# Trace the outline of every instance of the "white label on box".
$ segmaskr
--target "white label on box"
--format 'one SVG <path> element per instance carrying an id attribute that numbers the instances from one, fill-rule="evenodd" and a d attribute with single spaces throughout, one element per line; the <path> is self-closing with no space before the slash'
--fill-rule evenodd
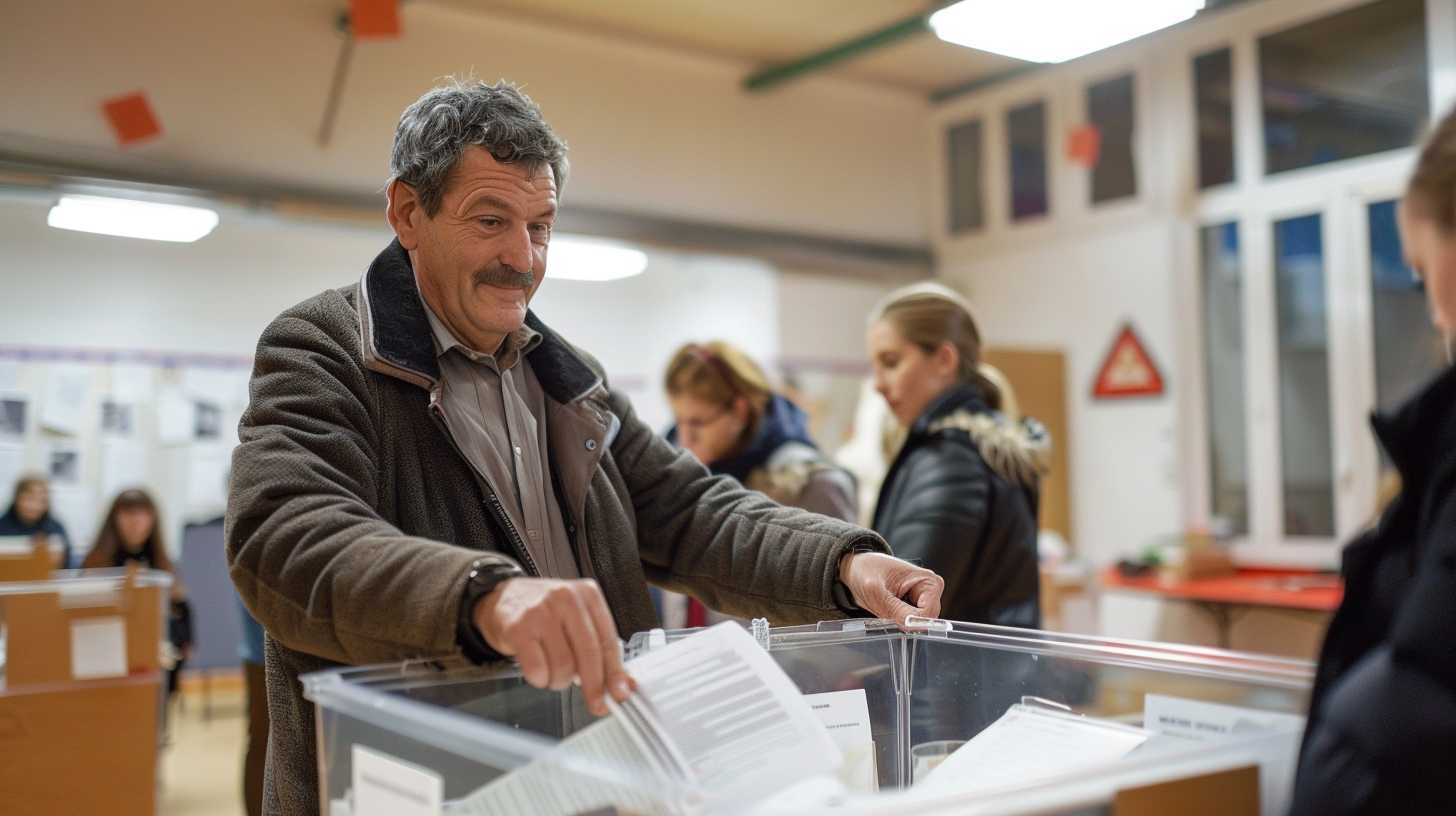
<path id="1" fill-rule="evenodd" d="M 862 792 L 875 792 L 878 788 L 878 776 L 873 738 L 867 704 L 866 692 L 862 689 L 804 695 L 804 699 L 820 719 L 831 738 L 842 751 L 844 760 L 839 773 L 841 781 L 851 790 Z"/>
<path id="2" fill-rule="evenodd" d="M 92 679 L 124 676 L 128 673 L 125 623 L 121 617 L 113 616 L 72 621 L 71 627 L 71 658 L 72 674 L 75 679 Z"/>
<path id="3" fill-rule="evenodd" d="M 1304 717 L 1297 715 L 1233 706 L 1159 695 L 1150 694 L 1145 697 L 1144 726 L 1147 730 L 1175 736 L 1196 739 L 1206 739 L 1266 731 L 1298 731 L 1304 727 Z"/>
<path id="4" fill-rule="evenodd" d="M 444 786 L 440 774 L 356 744 L 352 747 L 353 816 L 440 816 Z"/>

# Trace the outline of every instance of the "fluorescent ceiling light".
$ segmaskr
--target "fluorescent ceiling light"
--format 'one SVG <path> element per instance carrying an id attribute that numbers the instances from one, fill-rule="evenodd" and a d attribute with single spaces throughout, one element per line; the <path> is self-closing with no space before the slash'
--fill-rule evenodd
<path id="1" fill-rule="evenodd" d="M 930 15 L 929 24 L 940 39 L 959 45 L 1033 62 L 1059 63 L 1116 45 L 1189 19 L 1205 6 L 1205 0 L 963 0 Z"/>
<path id="2" fill-rule="evenodd" d="M 556 234 L 549 243 L 547 278 L 583 281 L 609 281 L 635 276 L 645 271 L 648 261 L 646 253 L 630 247 L 604 240 Z"/>
<path id="3" fill-rule="evenodd" d="M 210 233 L 219 223 L 219 215 L 211 209 L 130 199 L 95 196 L 65 195 L 49 212 L 47 223 L 56 228 L 115 236 L 174 242 L 194 242 Z"/>

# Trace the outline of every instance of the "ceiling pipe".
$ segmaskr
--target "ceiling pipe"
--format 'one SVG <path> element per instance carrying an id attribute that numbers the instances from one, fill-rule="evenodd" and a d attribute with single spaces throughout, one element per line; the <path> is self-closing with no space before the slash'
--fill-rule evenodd
<path id="1" fill-rule="evenodd" d="M 950 3 L 940 2 L 923 12 L 897 21 L 864 34 L 792 61 L 760 69 L 747 77 L 742 84 L 746 91 L 761 92 L 911 37 L 922 35 L 930 32 L 928 20 L 931 13 Z"/>

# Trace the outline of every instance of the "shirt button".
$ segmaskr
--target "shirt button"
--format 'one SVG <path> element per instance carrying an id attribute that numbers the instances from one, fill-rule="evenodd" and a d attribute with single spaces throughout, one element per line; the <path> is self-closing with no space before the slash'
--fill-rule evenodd
<path id="1" fill-rule="evenodd" d="M 520 446 L 513 447 L 514 453 L 517 457 L 522 457 L 522 450 Z"/>
<path id="2" fill-rule="evenodd" d="M 587 451 L 595 451 L 597 447 L 597 442 L 593 439 L 588 439 L 585 443 L 585 447 Z"/>

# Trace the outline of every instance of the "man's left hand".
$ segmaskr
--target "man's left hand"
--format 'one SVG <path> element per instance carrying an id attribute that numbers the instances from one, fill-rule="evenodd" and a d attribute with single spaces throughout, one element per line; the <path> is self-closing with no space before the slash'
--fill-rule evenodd
<path id="1" fill-rule="evenodd" d="M 848 589 L 858 605 L 877 617 L 903 623 L 910 616 L 937 618 L 940 613 L 944 581 L 940 576 L 931 571 L 894 557 L 879 553 L 853 553 L 843 558 L 840 564 L 840 579 Z"/>

